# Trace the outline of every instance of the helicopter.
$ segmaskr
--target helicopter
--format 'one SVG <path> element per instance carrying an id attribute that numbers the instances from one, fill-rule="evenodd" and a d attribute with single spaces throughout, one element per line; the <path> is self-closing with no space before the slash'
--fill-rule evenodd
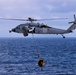
<path id="1" fill-rule="evenodd" d="M 57 28 L 51 27 L 42 23 L 43 24 L 33 22 L 35 21 L 39 21 L 50 20 L 55 20 L 53 19 L 34 19 L 29 17 L 28 19 L 18 19 L 4 18 L 0 18 L 1 19 L 8 20 L 12 20 L 25 21 L 29 21 L 29 22 L 22 24 L 21 24 L 10 30 L 9 29 L 10 34 L 12 32 L 18 33 L 22 33 L 24 36 L 28 36 L 29 32 L 31 34 L 57 34 L 58 36 L 58 34 L 62 35 L 63 38 L 65 38 L 64 34 L 72 33 L 73 31 L 76 27 L 76 18 L 74 13 L 74 21 L 68 23 L 72 23 L 72 25 L 66 30 Z M 58 18 L 61 19 L 68 19 L 66 18 Z"/>

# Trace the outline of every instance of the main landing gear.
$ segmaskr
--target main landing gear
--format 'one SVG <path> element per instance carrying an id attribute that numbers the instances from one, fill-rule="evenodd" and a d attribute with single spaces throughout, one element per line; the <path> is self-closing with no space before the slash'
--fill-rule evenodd
<path id="1" fill-rule="evenodd" d="M 62 34 L 61 34 L 64 39 L 66 37 Z"/>

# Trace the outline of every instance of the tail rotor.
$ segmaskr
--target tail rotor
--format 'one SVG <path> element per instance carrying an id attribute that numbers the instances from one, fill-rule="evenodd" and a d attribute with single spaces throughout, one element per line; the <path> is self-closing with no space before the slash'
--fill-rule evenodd
<path id="1" fill-rule="evenodd" d="M 72 32 L 72 30 L 76 29 L 76 17 L 74 13 L 74 21 L 68 23 L 72 23 L 72 24 L 67 30 L 67 31 Z"/>
<path id="2" fill-rule="evenodd" d="M 76 22 L 76 18 L 74 13 L 74 19 Z"/>
<path id="3" fill-rule="evenodd" d="M 69 23 L 69 24 L 72 23 L 76 24 L 76 17 L 74 13 L 74 21 L 70 22 Z"/>

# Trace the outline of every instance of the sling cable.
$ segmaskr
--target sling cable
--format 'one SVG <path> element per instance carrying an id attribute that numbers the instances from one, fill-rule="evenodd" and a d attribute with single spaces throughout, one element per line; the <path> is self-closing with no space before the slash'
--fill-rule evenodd
<path id="1" fill-rule="evenodd" d="M 40 55 L 38 50 L 36 46 L 36 50 L 38 58 L 38 65 L 41 69 L 42 71 L 43 69 L 43 68 L 46 64 L 45 60 L 40 58 Z M 33 38 L 34 40 L 34 36 L 33 34 Z"/>

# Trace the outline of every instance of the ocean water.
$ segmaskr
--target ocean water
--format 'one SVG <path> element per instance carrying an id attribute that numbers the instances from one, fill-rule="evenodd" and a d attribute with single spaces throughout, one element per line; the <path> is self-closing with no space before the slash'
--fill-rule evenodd
<path id="1" fill-rule="evenodd" d="M 76 38 L 64 38 L 66 39 L 60 38 L 0 38 L 0 75 L 76 75 Z M 44 59 L 46 61 L 46 65 L 42 68 L 44 69 L 42 71 L 41 69 L 38 65 L 38 54 L 40 55 L 40 59 Z"/>

